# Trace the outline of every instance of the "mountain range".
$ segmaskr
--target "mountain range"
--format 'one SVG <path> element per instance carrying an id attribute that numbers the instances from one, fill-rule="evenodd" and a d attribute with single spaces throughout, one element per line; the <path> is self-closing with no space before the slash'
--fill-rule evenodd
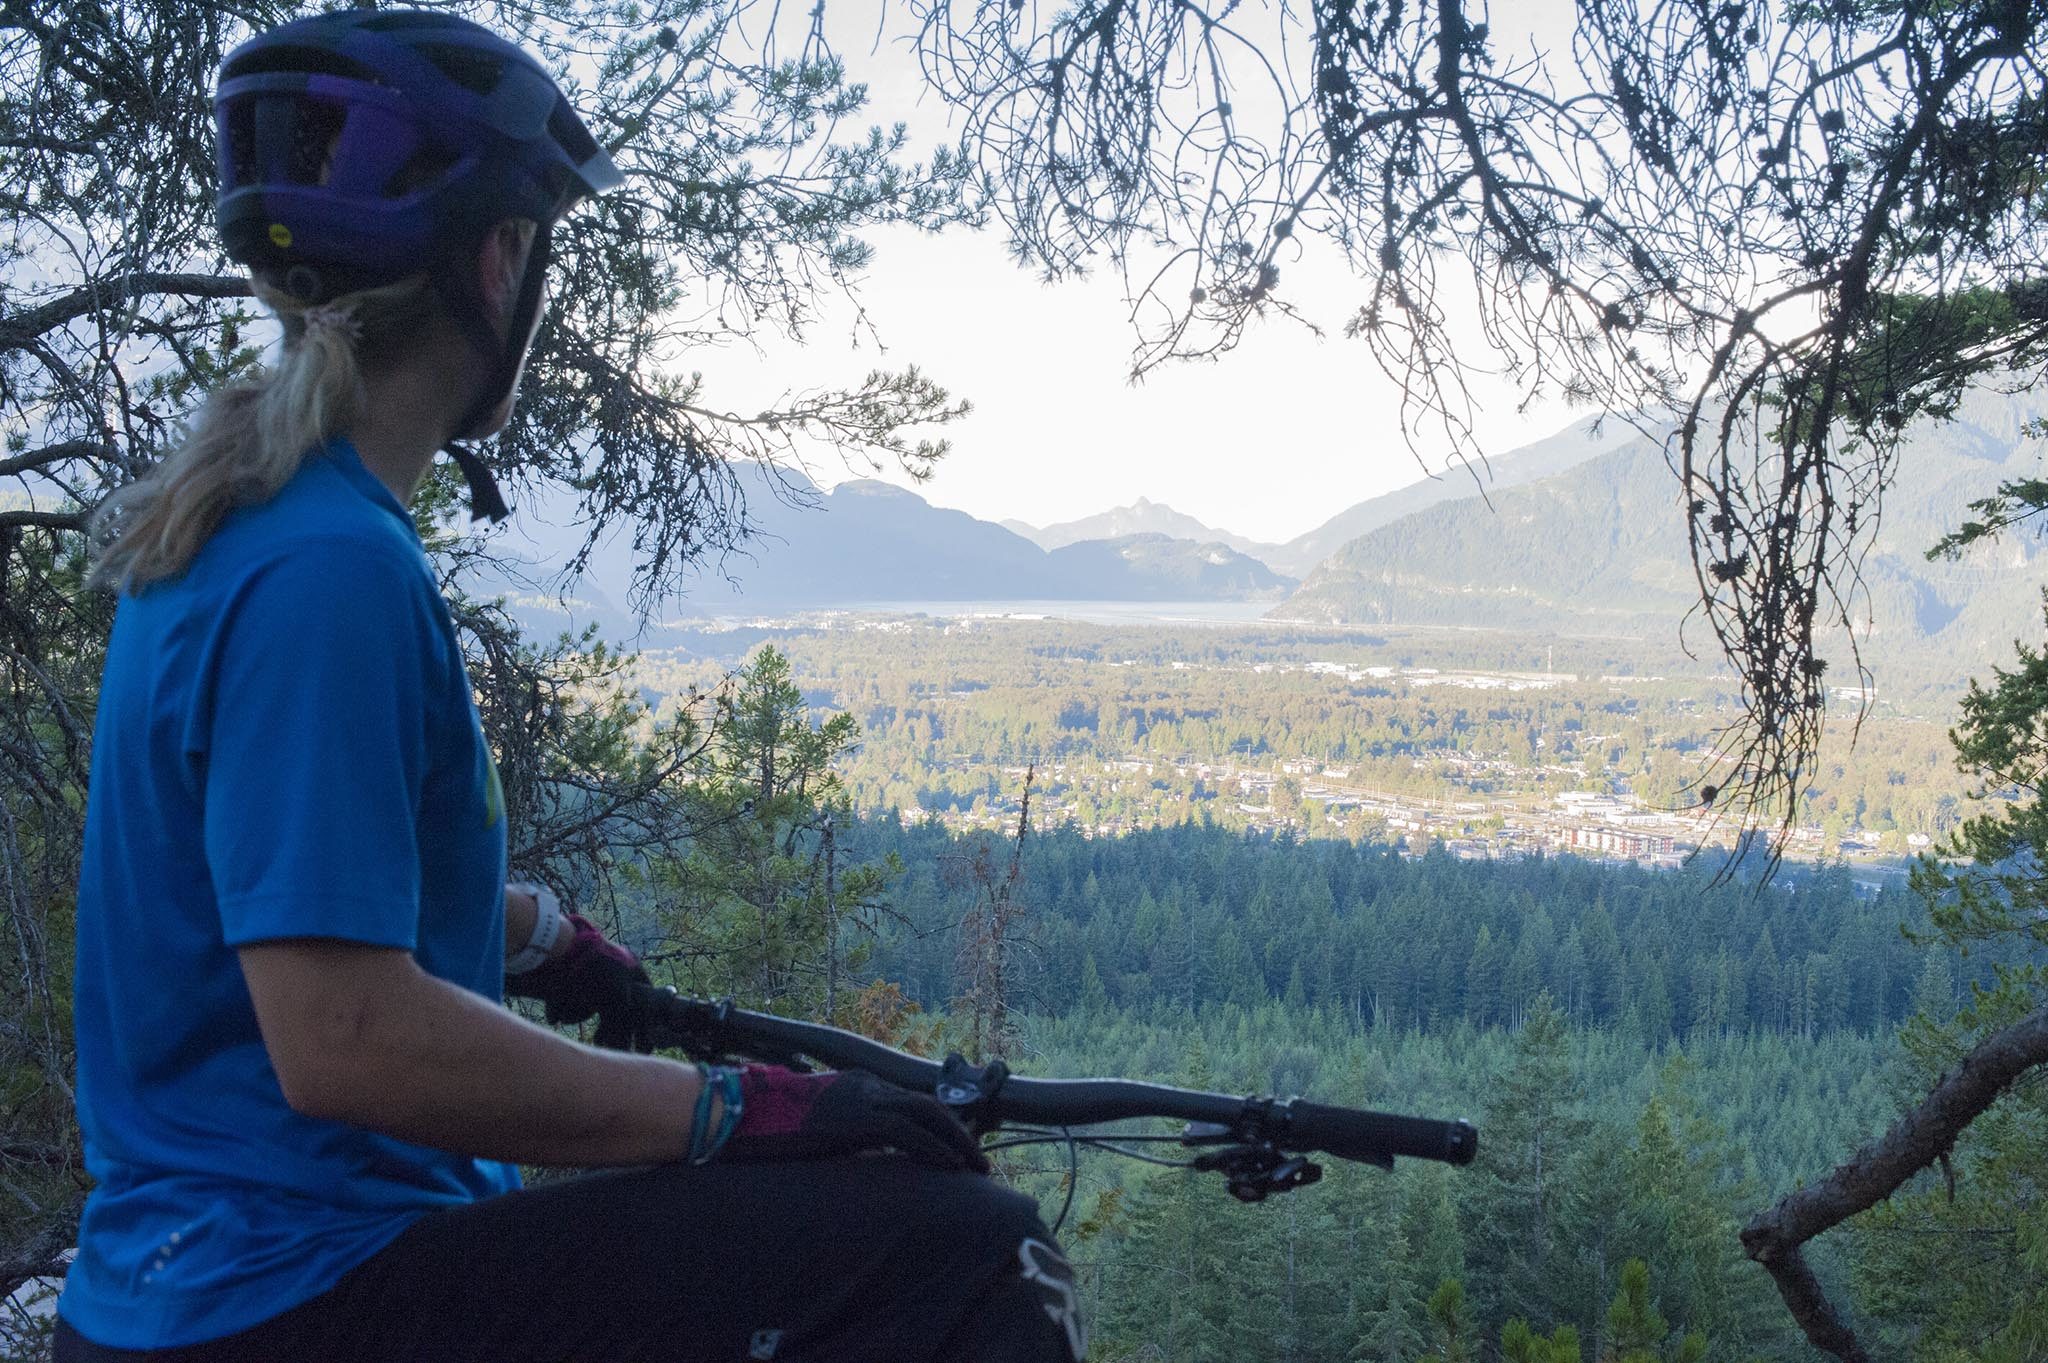
<path id="1" fill-rule="evenodd" d="M 934 507 L 912 491 L 875 480 L 853 480 L 825 490 L 791 472 L 742 465 L 735 468 L 756 537 L 721 563 L 701 565 L 685 582 L 685 597 L 658 613 L 671 616 L 718 615 L 758 609 L 981 600 L 1279 601 L 1296 583 L 1219 540 L 1178 539 L 1152 531 L 1070 543 L 1049 552 L 1008 529 L 955 510 Z M 508 537 L 503 549 L 516 571 L 477 583 L 478 589 L 518 596 L 529 613 L 546 606 L 520 579 L 544 580 L 547 566 L 567 561 L 583 545 L 582 531 L 572 525 L 551 525 L 547 507 L 517 519 L 522 538 Z M 579 604 L 578 614 L 611 629 L 631 622 L 627 609 L 634 564 L 629 534 L 597 544 L 582 574 L 555 587 L 559 595 Z"/>
<path id="2" fill-rule="evenodd" d="M 1637 436 L 1635 429 L 1623 421 L 1612 419 L 1602 422 L 1579 421 L 1549 436 L 1473 465 L 1462 465 L 1348 507 L 1316 528 L 1258 556 L 1277 570 L 1305 580 L 1321 562 L 1355 539 L 1426 509 L 1448 503 L 1489 498 L 1504 491 L 1565 473 Z"/>
<path id="3" fill-rule="evenodd" d="M 800 478 L 739 469 L 750 516 L 762 533 L 741 552 L 700 570 L 658 615 L 681 618 L 789 608 L 987 600 L 1272 601 L 1271 620 L 1322 625 L 1441 625 L 1671 639 L 1696 600 L 1677 489 L 1662 443 L 1614 422 L 1602 433 L 1580 425 L 1490 461 L 1486 496 L 1463 476 L 1435 478 L 1354 506 L 1285 546 L 1256 545 L 1149 500 L 1061 526 L 1010 528 L 932 505 L 910 490 L 861 479 L 826 490 Z M 1977 549 L 1961 563 L 1927 563 L 1923 551 L 1965 518 L 1968 501 L 2036 468 L 2044 443 L 2023 428 L 2048 412 L 2048 398 L 1974 395 L 1951 422 L 1917 427 L 1900 451 L 1880 533 L 1863 567 L 1866 654 L 1979 663 L 2007 656 L 2016 633 L 2038 634 L 2041 548 L 2022 534 Z M 599 546 L 583 576 L 560 589 L 604 628 L 629 627 L 630 536 Z M 581 545 L 580 531 L 546 529 L 544 516 L 519 518 L 536 536 L 513 554 L 529 559 L 534 577 Z M 1299 585 L 1279 567 L 1300 568 Z"/>
<path id="4" fill-rule="evenodd" d="M 1242 554 L 1270 563 L 1274 546 L 1210 526 L 1167 505 L 1141 497 L 1133 503 L 1077 520 L 1039 527 L 1009 518 L 998 523 L 1050 552 L 1084 541 L 1117 539 L 1134 535 L 1153 535 L 1202 543 L 1221 543 Z"/>
<path id="5" fill-rule="evenodd" d="M 1038 527 L 1013 519 L 999 523 L 1049 550 L 1085 540 L 1149 532 L 1194 541 L 1223 543 L 1289 577 L 1304 578 L 1323 560 L 1357 537 L 1434 505 L 1492 493 L 1559 475 L 1621 444 L 1637 432 L 1620 420 L 1603 423 L 1579 421 L 1548 437 L 1472 465 L 1462 465 L 1352 505 L 1315 528 L 1284 543 L 1261 542 L 1208 525 L 1165 504 L 1144 498 L 1082 519 Z"/>
<path id="6" fill-rule="evenodd" d="M 1312 570 L 1271 618 L 1318 624 L 1441 624 L 1629 636 L 1674 630 L 1696 600 L 1677 482 L 1660 441 L 1638 437 L 1554 476 L 1495 492 L 1490 504 L 1475 497 L 1424 508 L 1354 538 Z M 2042 547 L 2025 533 L 1977 548 L 1961 562 L 1928 562 L 1924 551 L 1964 520 L 1968 501 L 1987 495 L 1999 481 L 2037 470 L 2044 442 L 2022 428 L 2048 411 L 2048 399 L 1979 393 L 1967 398 L 1953 421 L 1916 426 L 1899 451 L 1879 531 L 1862 567 L 1861 644 L 1872 659 L 1948 659 L 1974 665 L 2008 656 L 2015 633 L 2039 634 Z"/>

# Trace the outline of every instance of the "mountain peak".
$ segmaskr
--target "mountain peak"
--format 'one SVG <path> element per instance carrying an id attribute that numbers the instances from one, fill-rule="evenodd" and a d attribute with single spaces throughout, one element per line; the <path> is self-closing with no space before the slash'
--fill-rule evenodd
<path id="1" fill-rule="evenodd" d="M 888 498 L 915 498 L 922 501 L 916 493 L 885 481 L 874 479 L 853 479 L 841 483 L 833 490 L 835 495 L 846 494 L 858 496 Z"/>
<path id="2" fill-rule="evenodd" d="M 1050 551 L 1088 540 L 1112 540 L 1140 534 L 1152 534 L 1171 539 L 1224 544 L 1239 552 L 1260 559 L 1271 546 L 1208 525 L 1161 502 L 1142 496 L 1130 503 L 1082 519 L 1035 528 L 1011 521 L 1004 524 Z"/>

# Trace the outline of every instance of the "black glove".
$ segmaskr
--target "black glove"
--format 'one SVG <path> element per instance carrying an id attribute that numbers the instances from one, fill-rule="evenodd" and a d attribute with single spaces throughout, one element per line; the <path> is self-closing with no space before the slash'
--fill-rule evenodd
<path id="1" fill-rule="evenodd" d="M 920 1163 L 939 1168 L 987 1173 L 990 1167 L 976 1140 L 935 1097 L 900 1089 L 861 1071 L 798 1073 L 779 1067 L 748 1065 L 741 1071 L 742 1111 L 739 1123 L 719 1153 L 726 1160 L 789 1160 L 830 1157 L 892 1148 Z"/>
<path id="2" fill-rule="evenodd" d="M 566 915 L 574 933 L 566 952 L 523 974 L 506 977 L 506 991 L 512 995 L 541 1000 L 549 1024 L 580 1024 L 595 1015 L 598 1019 L 594 1043 L 615 1049 L 651 1051 L 644 1015 L 634 1004 L 634 987 L 651 983 L 649 976 L 632 952 L 610 941 L 581 915 Z"/>

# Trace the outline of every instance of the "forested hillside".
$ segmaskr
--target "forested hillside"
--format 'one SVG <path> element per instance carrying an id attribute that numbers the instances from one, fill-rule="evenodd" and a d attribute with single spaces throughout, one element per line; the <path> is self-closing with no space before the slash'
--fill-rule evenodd
<path id="1" fill-rule="evenodd" d="M 1019 984 L 1039 1012 L 1063 1016 L 1078 1007 L 1199 1011 L 1213 1004 L 1323 1009 L 1360 1027 L 1424 1030 L 1521 1025 L 1538 994 L 1547 992 L 1571 1022 L 1616 1031 L 1651 1044 L 1751 1035 L 1885 1034 L 1932 992 L 1946 1005 L 1957 986 L 1953 966 L 1925 956 L 1899 935 L 1917 904 L 1903 889 L 1866 897 L 1846 874 L 1796 869 L 1771 888 L 1714 879 L 1712 865 L 1674 873 L 1606 867 L 1568 857 L 1492 862 L 1401 855 L 1385 845 L 1247 837 L 1211 825 L 1183 824 L 1105 840 L 1055 826 L 1029 840 L 1024 864 L 1035 912 L 1032 950 Z M 869 858 L 895 854 L 908 869 L 892 900 L 916 928 L 941 927 L 957 898 L 942 876 L 954 840 L 941 829 L 868 821 L 856 845 Z M 954 971 L 951 946 L 940 934 L 908 933 L 878 954 L 875 967 L 922 998 L 944 998 Z M 1987 978 L 1990 962 L 1976 959 L 1970 969 Z"/>
<path id="2" fill-rule="evenodd" d="M 1025 841 L 1018 981 L 1020 1068 L 1041 1075 L 1118 1075 L 1475 1119 L 1482 1129 L 1481 1163 L 1466 1172 L 1403 1163 L 1392 1173 L 1333 1166 L 1324 1184 L 1257 1206 L 1238 1206 L 1211 1180 L 1083 1153 L 1069 1233 L 1098 1322 L 1098 1357 L 1258 1363 L 1329 1358 L 1443 1359 L 1447 1330 L 1469 1358 L 1497 1355 L 1512 1317 L 1548 1336 L 1574 1329 L 1587 1359 L 1624 1354 L 1629 1329 L 1659 1346 L 1699 1331 L 1713 1357 L 1806 1358 L 1805 1350 L 1734 1234 L 1753 1207 L 1819 1174 L 1890 1119 L 1899 1097 L 1896 1023 L 1917 1007 L 1945 1016 L 1962 990 L 1952 957 L 1911 946 L 1898 929 L 1917 914 L 1910 895 L 1859 896 L 1846 877 L 1822 873 L 1770 887 L 1604 868 L 1570 859 L 1485 864 L 1184 825 L 1105 840 L 1048 828 Z M 946 870 L 972 855 L 975 840 L 870 820 L 842 843 L 868 859 L 894 854 L 906 869 L 891 895 L 904 920 L 884 929 L 870 968 L 942 1011 L 956 987 L 962 884 Z M 1064 1202 L 1064 1156 L 1056 1145 L 1017 1151 L 1009 1170 L 1055 1211 Z M 1659 1326 L 1612 1318 L 1630 1260 L 1642 1260 Z M 1830 1280 L 1847 1280 L 1852 1264 L 1839 1245 L 1819 1261 Z M 1464 1302 L 1454 1323 L 1431 1300 L 1454 1279 Z"/>
<path id="3" fill-rule="evenodd" d="M 1346 508 L 1313 529 L 1278 547 L 1263 557 L 1280 570 L 1305 577 L 1353 541 L 1430 507 L 1488 495 L 1565 473 L 1637 435 L 1627 423 L 1610 419 L 1594 430 L 1595 423 L 1579 420 L 1547 437 L 1472 464 L 1454 464 L 1430 477 Z"/>
<path id="4" fill-rule="evenodd" d="M 1293 620 L 1364 625 L 1430 624 L 1672 637 L 1698 597 L 1677 490 L 1663 441 L 1640 438 L 1555 476 L 1481 497 L 1446 501 L 1377 528 L 1334 551 L 1273 616 Z M 1965 398 L 1953 420 L 1918 426 L 1899 453 L 1883 527 L 1847 601 L 1864 649 L 1878 665 L 1880 687 L 1889 684 L 1888 669 L 1924 659 L 1933 651 L 1978 668 L 2003 655 L 2015 633 L 2031 633 L 2038 620 L 2037 545 L 2021 536 L 1981 548 L 1963 562 L 1929 564 L 1924 553 L 1969 517 L 1967 502 L 1999 479 L 2031 476 L 2042 442 L 2029 424 L 2047 409 L 2032 395 L 1977 390 Z M 1848 682 L 1846 652 L 1838 641 L 1838 673 Z"/>

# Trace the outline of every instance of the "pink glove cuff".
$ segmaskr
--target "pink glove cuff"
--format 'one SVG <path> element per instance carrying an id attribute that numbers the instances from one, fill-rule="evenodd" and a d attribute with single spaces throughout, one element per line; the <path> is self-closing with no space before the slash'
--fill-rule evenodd
<path id="1" fill-rule="evenodd" d="M 820 1091 L 834 1076 L 830 1073 L 802 1074 L 778 1067 L 749 1065 L 744 1068 L 745 1104 L 741 1127 L 745 1134 L 754 1136 L 783 1135 L 798 1131 L 808 1116 Z"/>

